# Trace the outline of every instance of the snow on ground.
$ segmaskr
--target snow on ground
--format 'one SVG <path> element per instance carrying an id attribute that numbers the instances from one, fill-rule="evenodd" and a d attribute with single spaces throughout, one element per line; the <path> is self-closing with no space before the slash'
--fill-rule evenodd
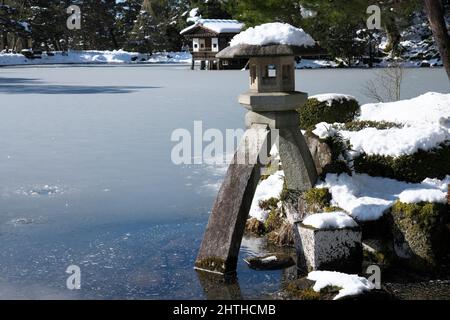
<path id="1" fill-rule="evenodd" d="M 320 102 L 326 102 L 328 106 L 332 106 L 333 101 L 337 101 L 340 103 L 351 100 L 356 100 L 356 98 L 350 95 L 335 93 L 327 93 L 325 94 L 321 94 L 315 95 L 310 97 L 310 99 L 315 99 L 319 101 Z"/>
<path id="2" fill-rule="evenodd" d="M 343 212 L 327 212 L 321 213 L 311 215 L 304 219 L 302 223 L 305 225 L 310 226 L 317 229 L 342 229 L 346 228 L 357 227 L 358 225 L 349 215 Z"/>
<path id="3" fill-rule="evenodd" d="M 273 197 L 278 198 L 283 189 L 284 179 L 284 171 L 277 171 L 276 173 L 270 176 L 266 179 L 260 182 L 256 190 L 254 198 L 251 206 L 250 213 L 250 217 L 255 218 L 259 220 L 264 222 L 268 217 L 268 213 L 263 210 L 259 207 L 259 202 L 262 201 L 267 200 Z"/>
<path id="4" fill-rule="evenodd" d="M 301 28 L 297 28 L 285 23 L 280 23 L 269 23 L 250 28 L 235 36 L 231 41 L 230 45 L 235 46 L 240 44 L 257 45 L 281 44 L 288 45 L 311 47 L 316 44 L 313 38 L 302 29 Z"/>
<path id="5" fill-rule="evenodd" d="M 418 184 L 402 182 L 388 178 L 374 177 L 364 174 L 354 174 L 351 176 L 344 174 L 339 175 L 333 174 L 328 174 L 324 182 L 318 184 L 317 187 L 322 188 L 329 188 L 332 198 L 332 204 L 343 209 L 358 221 L 370 221 L 379 219 L 384 213 L 389 208 L 398 200 L 407 203 L 414 203 L 430 201 L 435 202 L 445 203 L 447 195 L 446 191 L 450 182 L 450 175 L 443 180 L 433 179 L 427 179 Z"/>
<path id="6" fill-rule="evenodd" d="M 312 289 L 318 292 L 328 286 L 333 286 L 337 287 L 342 288 L 339 292 L 339 294 L 334 297 L 334 300 L 337 300 L 347 296 L 351 296 L 358 295 L 371 290 L 375 288 L 374 284 L 369 281 L 365 278 L 357 275 L 351 275 L 337 272 L 329 271 L 314 271 L 309 273 L 307 278 L 312 281 L 316 282 Z"/>
<path id="7" fill-rule="evenodd" d="M 55 52 L 54 56 L 49 56 L 44 53 L 41 59 L 28 59 L 21 54 L 3 53 L 0 54 L 0 66 L 13 65 L 29 65 L 52 64 L 86 64 L 90 63 L 95 64 L 119 64 L 139 62 L 158 63 L 190 63 L 192 58 L 190 53 L 186 52 L 173 53 L 169 52 L 165 53 L 157 53 L 152 55 L 142 54 L 120 50 L 114 51 L 69 51 L 66 56 L 59 52 Z"/>
<path id="8" fill-rule="evenodd" d="M 397 157 L 416 153 L 419 149 L 427 151 L 437 147 L 444 142 L 450 140 L 450 94 L 445 94 L 429 92 L 416 98 L 387 103 L 368 104 L 361 106 L 361 114 L 358 120 L 384 121 L 393 122 L 404 125 L 402 128 L 392 128 L 381 130 L 374 128 L 368 128 L 358 131 L 351 131 L 339 130 L 339 124 L 318 123 L 313 131 L 319 138 L 324 139 L 339 132 L 343 137 L 350 142 L 353 151 L 357 154 L 365 153 L 369 155 L 377 155 Z M 332 99 L 334 94 L 325 94 L 321 99 Z"/>

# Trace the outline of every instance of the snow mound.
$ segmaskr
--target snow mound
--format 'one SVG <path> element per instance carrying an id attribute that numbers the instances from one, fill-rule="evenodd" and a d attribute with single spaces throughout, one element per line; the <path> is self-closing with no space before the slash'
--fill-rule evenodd
<path id="1" fill-rule="evenodd" d="M 242 44 L 253 45 L 264 45 L 277 44 L 299 46 L 310 47 L 315 45 L 314 39 L 301 28 L 297 28 L 285 23 L 280 23 L 269 23 L 250 28 L 235 36 L 231 41 L 230 45 L 234 46 Z"/>
<path id="2" fill-rule="evenodd" d="M 445 193 L 450 183 L 450 175 L 443 180 L 433 179 L 427 179 L 418 184 L 402 182 L 388 178 L 374 177 L 364 174 L 354 174 L 351 176 L 344 174 L 339 175 L 333 174 L 328 174 L 325 179 L 325 182 L 317 185 L 318 188 L 329 188 L 332 198 L 332 204 L 343 209 L 358 221 L 370 221 L 377 220 L 398 200 L 407 203 L 411 203 L 426 202 L 432 200 L 435 202 L 444 202 L 446 197 Z"/>
<path id="3" fill-rule="evenodd" d="M 404 155 L 411 155 L 421 150 L 428 151 L 436 147 L 449 138 L 449 130 L 442 126 L 424 123 L 415 126 L 411 126 L 400 128 L 392 128 L 383 130 L 379 130 L 374 128 L 367 128 L 360 131 L 341 131 L 343 138 L 349 140 L 353 150 L 359 153 L 365 153 L 369 155 L 377 155 L 397 157 Z"/>
<path id="4" fill-rule="evenodd" d="M 309 273 L 307 278 L 312 281 L 316 282 L 312 289 L 317 292 L 329 286 L 333 286 L 337 287 L 342 288 L 339 292 L 333 299 L 337 300 L 347 296 L 353 296 L 358 295 L 371 290 L 375 288 L 374 284 L 369 281 L 365 278 L 357 275 L 351 275 L 343 273 L 330 271 L 314 271 Z"/>
<path id="5" fill-rule="evenodd" d="M 317 229 L 341 229 L 348 228 L 357 227 L 358 225 L 349 215 L 343 212 L 328 212 L 324 213 L 320 213 L 311 215 L 301 222 L 305 225 L 310 226 Z"/>
<path id="6" fill-rule="evenodd" d="M 394 122 L 404 124 L 410 124 L 425 123 L 438 125 L 450 119 L 450 94 L 444 94 L 433 92 L 430 92 L 408 100 L 403 100 L 395 102 L 367 104 L 361 106 L 361 114 L 359 118 L 361 120 L 383 121 Z"/>
<path id="7" fill-rule="evenodd" d="M 251 206 L 250 213 L 250 217 L 255 218 L 263 222 L 267 219 L 268 213 L 263 210 L 259 207 L 259 202 L 262 201 L 267 200 L 273 197 L 278 198 L 283 189 L 284 179 L 284 171 L 277 171 L 276 173 L 270 176 L 266 179 L 260 182 L 256 190 L 254 198 Z"/>
<path id="8" fill-rule="evenodd" d="M 437 189 L 414 189 L 412 190 L 406 190 L 402 192 L 399 196 L 399 200 L 404 203 L 418 203 L 423 202 L 442 203 L 446 204 L 447 200 L 447 193 Z"/>
<path id="9" fill-rule="evenodd" d="M 315 99 L 319 101 L 320 102 L 326 102 L 328 106 L 331 106 L 333 101 L 337 101 L 340 103 L 351 100 L 355 100 L 357 99 L 353 96 L 344 94 L 332 93 L 328 93 L 324 94 L 320 94 L 316 95 L 310 97 L 310 99 Z"/>

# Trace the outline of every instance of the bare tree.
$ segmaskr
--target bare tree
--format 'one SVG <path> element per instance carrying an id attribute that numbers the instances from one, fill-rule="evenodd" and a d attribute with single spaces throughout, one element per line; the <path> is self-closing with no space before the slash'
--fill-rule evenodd
<path id="1" fill-rule="evenodd" d="M 424 0 L 426 10 L 431 29 L 432 29 L 433 35 L 439 49 L 440 54 L 442 61 L 450 81 L 450 38 L 447 29 L 444 17 L 444 12 L 442 2 L 439 0 Z"/>
<path id="2" fill-rule="evenodd" d="M 400 62 L 396 62 L 385 68 L 377 70 L 375 78 L 367 82 L 363 90 L 364 95 L 379 102 L 398 101 L 401 97 L 401 91 L 403 76 L 403 68 Z"/>

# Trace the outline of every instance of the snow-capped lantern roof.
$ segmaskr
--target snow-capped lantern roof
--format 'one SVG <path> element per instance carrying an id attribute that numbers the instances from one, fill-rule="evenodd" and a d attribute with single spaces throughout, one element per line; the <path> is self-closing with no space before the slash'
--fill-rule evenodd
<path id="1" fill-rule="evenodd" d="M 199 19 L 196 23 L 182 30 L 179 34 L 185 34 L 197 28 L 198 27 L 202 27 L 210 30 L 218 34 L 225 33 L 240 33 L 245 25 L 237 20 L 219 19 Z"/>
<path id="2" fill-rule="evenodd" d="M 247 58 L 254 57 L 287 56 L 310 55 L 316 55 L 321 51 L 313 38 L 301 28 L 297 28 L 285 23 L 267 23 L 246 30 L 235 36 L 231 41 L 229 47 L 221 51 L 217 56 L 219 58 Z"/>

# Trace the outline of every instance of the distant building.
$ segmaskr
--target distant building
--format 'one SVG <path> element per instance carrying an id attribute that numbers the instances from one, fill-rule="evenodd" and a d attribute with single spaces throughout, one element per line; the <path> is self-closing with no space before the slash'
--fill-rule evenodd
<path id="1" fill-rule="evenodd" d="M 194 69 L 196 61 L 200 61 L 201 69 L 217 70 L 224 69 L 240 69 L 244 67 L 248 60 L 236 59 L 224 59 L 222 60 L 215 57 L 217 53 L 229 46 L 229 43 L 234 36 L 242 31 L 244 24 L 236 20 L 208 19 L 199 19 L 195 24 L 181 31 L 181 35 L 190 41 L 189 48 L 193 56 L 192 69 Z"/>

